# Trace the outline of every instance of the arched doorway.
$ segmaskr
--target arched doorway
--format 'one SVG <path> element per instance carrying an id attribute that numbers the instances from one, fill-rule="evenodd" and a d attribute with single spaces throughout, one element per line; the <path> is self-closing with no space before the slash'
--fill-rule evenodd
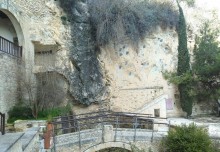
<path id="1" fill-rule="evenodd" d="M 0 9 L 0 51 L 4 52 L 17 57 L 22 57 L 23 54 L 21 45 L 22 46 L 24 43 L 23 39 L 24 41 L 22 30 L 19 23 L 12 13 L 4 9 Z"/>
<path id="2" fill-rule="evenodd" d="M 21 28 L 20 24 L 14 15 L 9 11 L 5 9 L 1 9 L 0 7 L 0 12 L 8 18 L 13 26 L 15 31 L 16 31 L 16 34 L 18 38 L 18 44 L 20 45 L 24 45 L 24 37 L 22 28 Z"/>

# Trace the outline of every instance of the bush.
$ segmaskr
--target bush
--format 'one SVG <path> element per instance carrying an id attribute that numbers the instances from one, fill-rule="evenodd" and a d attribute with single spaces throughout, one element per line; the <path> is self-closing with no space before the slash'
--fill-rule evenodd
<path id="1" fill-rule="evenodd" d="M 15 106 L 8 112 L 9 118 L 7 121 L 8 123 L 12 123 L 16 120 L 21 119 L 31 119 L 35 118 L 33 117 L 31 108 L 23 106 Z"/>
<path id="2" fill-rule="evenodd" d="M 49 117 L 47 116 L 49 116 L 53 117 L 66 115 L 70 114 L 71 110 L 71 106 L 68 104 L 67 106 L 61 107 L 56 107 L 48 109 L 45 109 L 39 112 L 38 115 L 39 118 L 43 118 L 44 119 Z"/>
<path id="3" fill-rule="evenodd" d="M 199 128 L 193 124 L 192 124 L 188 126 L 184 125 L 180 127 L 176 127 L 168 132 L 168 136 L 163 139 L 162 141 L 161 148 L 163 151 L 165 148 L 166 152 L 215 152 L 215 150 L 213 148 L 211 140 L 208 135 L 206 131 L 201 128 Z"/>
<path id="4" fill-rule="evenodd" d="M 138 1 L 116 0 L 89 0 L 89 7 L 90 19 L 93 30 L 93 35 L 96 39 L 97 46 L 102 46 L 111 43 L 115 44 L 120 43 L 124 41 L 128 41 L 135 44 L 142 39 L 146 37 L 146 35 L 153 31 L 157 26 L 168 27 L 176 27 L 178 23 L 178 12 L 174 9 L 173 4 L 169 2 L 151 1 L 146 0 L 144 1 Z"/>
<path id="5" fill-rule="evenodd" d="M 27 107 L 22 105 L 23 106 L 19 106 L 15 105 L 8 113 L 9 115 L 9 119 L 7 121 L 8 123 L 12 123 L 17 120 L 19 119 L 24 120 L 31 119 L 37 119 L 35 118 L 34 118 L 32 112 L 31 108 Z M 48 119 L 49 116 L 52 117 L 60 116 L 70 114 L 71 110 L 71 106 L 68 104 L 67 106 L 61 107 L 56 107 L 48 109 L 45 109 L 41 111 L 39 111 L 37 120 L 38 119 Z"/>

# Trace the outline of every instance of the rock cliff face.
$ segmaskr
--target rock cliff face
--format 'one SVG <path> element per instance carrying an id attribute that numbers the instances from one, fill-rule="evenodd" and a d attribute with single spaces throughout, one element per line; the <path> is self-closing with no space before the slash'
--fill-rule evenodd
<path id="1" fill-rule="evenodd" d="M 89 105 L 90 103 L 101 101 L 102 96 L 105 91 L 105 85 L 103 82 L 103 77 L 100 65 L 97 57 L 96 46 L 95 48 L 94 38 L 92 35 L 91 27 L 89 19 L 88 7 L 86 2 L 82 0 L 83 1 L 60 1 L 61 6 L 66 13 L 70 24 L 72 33 L 71 33 L 74 38 L 72 42 L 73 44 L 70 51 L 70 59 L 75 68 L 76 69 L 74 73 L 70 73 L 70 85 L 72 89 L 70 91 L 76 100 L 80 101 L 81 103 Z"/>
<path id="2" fill-rule="evenodd" d="M 103 66 L 106 71 L 106 75 L 109 80 L 111 88 L 111 100 L 112 108 L 116 110 L 125 111 L 135 111 L 140 108 L 147 103 L 160 96 L 164 94 L 168 94 L 170 98 L 174 99 L 174 94 L 176 93 L 176 89 L 173 85 L 167 84 L 162 75 L 162 72 L 166 70 L 171 71 L 175 70 L 177 65 L 177 50 L 178 42 L 177 35 L 175 29 L 170 29 L 162 30 L 159 26 L 157 30 L 151 35 L 146 37 L 143 41 L 139 43 L 138 52 L 134 51 L 134 49 L 131 45 L 127 44 L 121 44 L 115 47 L 110 47 L 103 48 L 99 57 L 100 60 Z"/>
<path id="3" fill-rule="evenodd" d="M 113 110 L 126 111 L 136 111 L 152 100 L 164 94 L 167 94 L 172 108 L 167 109 L 168 116 L 177 115 L 183 115 L 178 100 L 178 91 L 175 86 L 168 84 L 162 75 L 162 71 L 166 70 L 171 71 L 175 70 L 177 65 L 177 48 L 178 44 L 177 39 L 177 34 L 175 28 L 162 28 L 158 27 L 152 34 L 148 35 L 138 44 L 138 48 L 134 49 L 132 45 L 128 43 L 123 43 L 115 45 L 110 45 L 100 48 L 101 52 L 98 56 L 94 55 L 95 51 L 91 53 L 93 60 L 97 63 L 99 68 L 93 71 L 100 72 L 100 65 L 102 68 L 104 77 L 101 77 L 107 85 L 109 85 L 110 92 L 109 99 L 110 108 Z M 185 2 L 181 2 L 185 15 L 188 26 L 188 47 L 191 54 L 193 49 L 195 36 L 203 22 L 216 17 L 216 11 L 213 15 L 212 8 L 218 10 L 217 8 L 211 7 L 204 8 L 200 5 L 205 2 L 199 1 L 195 1 L 194 6 L 188 6 Z M 89 39 L 90 46 L 95 50 L 94 43 L 94 38 L 91 34 L 91 28 L 88 21 L 88 16 L 89 18 L 87 1 L 77 1 L 71 5 L 71 9 L 65 11 L 69 14 L 70 19 L 75 23 L 72 25 L 76 38 L 81 42 L 80 46 L 87 44 L 89 43 L 81 40 L 81 37 L 77 38 L 77 33 L 79 25 L 81 24 L 81 30 L 85 24 L 87 28 L 78 35 L 85 36 Z M 194 110 L 194 114 L 202 112 L 198 110 L 198 104 Z M 96 57 L 101 62 L 96 62 Z M 83 80 L 89 80 L 85 76 Z M 85 32 L 90 35 L 83 35 Z M 94 83 L 88 81 L 88 84 Z M 79 68 L 82 69 L 83 65 Z M 62 7 L 65 8 L 64 4 Z"/>
<path id="4" fill-rule="evenodd" d="M 168 116 L 178 115 L 182 114 L 178 101 L 178 92 L 174 86 L 168 83 L 162 76 L 162 70 L 175 70 L 177 61 L 177 34 L 175 28 L 164 28 L 156 27 L 154 32 L 141 40 L 136 49 L 128 43 L 124 43 L 102 47 L 96 47 L 95 38 L 90 24 L 88 6 L 87 0 L 39 0 L 34 2 L 29 0 L 16 0 L 12 1 L 0 0 L 0 9 L 14 16 L 17 20 L 16 24 L 12 23 L 15 27 L 19 41 L 19 44 L 23 46 L 23 59 L 26 63 L 26 67 L 30 67 L 27 71 L 33 71 L 36 76 L 40 73 L 52 72 L 62 76 L 62 81 L 66 81 L 63 89 L 68 96 L 68 103 L 77 101 L 83 104 L 90 105 L 86 108 L 76 105 L 75 110 L 80 113 L 98 109 L 97 104 L 91 104 L 103 101 L 108 101 L 108 105 L 112 110 L 125 111 L 136 111 L 141 109 L 145 105 L 161 95 L 168 95 L 169 107 L 167 111 Z M 189 7 L 185 2 L 181 2 L 185 15 L 188 26 L 188 32 L 189 48 L 192 53 L 195 35 L 200 28 L 203 21 L 213 18 L 217 18 L 214 23 L 218 23 L 217 21 L 220 8 L 217 8 L 217 0 L 195 0 L 195 6 Z M 200 113 L 199 106 L 195 106 L 194 113 Z M 22 28 L 19 32 L 18 27 Z M 14 104 L 15 97 L 12 100 Z M 19 26 L 15 25 L 19 22 Z M 8 85 L 4 83 L 2 86 Z M 59 101 L 65 103 L 67 101 Z M 0 101 L 0 104 L 5 101 Z M 212 4 L 213 6 L 207 5 Z"/>
<path id="5" fill-rule="evenodd" d="M 69 20 L 68 26 L 71 26 L 73 41 L 70 55 L 72 64 L 76 67 L 76 72 L 71 74 L 70 85 L 75 88 L 70 92 L 82 103 L 89 104 L 95 101 L 100 101 L 105 98 L 108 98 L 109 109 L 120 111 L 132 111 L 134 112 L 139 109 L 148 102 L 164 94 L 169 94 L 169 97 L 174 100 L 174 95 L 176 91 L 175 87 L 167 84 L 162 75 L 162 70 L 173 70 L 176 68 L 177 58 L 177 36 L 175 28 L 168 28 L 162 29 L 158 26 L 155 31 L 140 42 L 136 49 L 128 43 L 123 43 L 116 45 L 110 45 L 103 47 L 99 47 L 101 53 L 97 54 L 97 48 L 95 45 L 95 37 L 91 31 L 90 16 L 88 9 L 89 6 L 87 1 L 73 1 L 70 0 L 66 1 L 60 1 L 60 5 L 67 15 L 65 20 Z M 179 106 L 177 105 L 172 109 L 178 113 Z M 92 109 L 95 107 L 91 106 L 87 109 Z"/>

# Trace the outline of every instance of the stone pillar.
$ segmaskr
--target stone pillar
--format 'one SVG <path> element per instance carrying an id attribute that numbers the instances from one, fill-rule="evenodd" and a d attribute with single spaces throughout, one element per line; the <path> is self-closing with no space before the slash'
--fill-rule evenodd
<path id="1" fill-rule="evenodd" d="M 113 127 L 112 125 L 104 125 L 103 132 L 103 141 L 106 142 L 110 142 L 114 140 L 114 136 Z"/>

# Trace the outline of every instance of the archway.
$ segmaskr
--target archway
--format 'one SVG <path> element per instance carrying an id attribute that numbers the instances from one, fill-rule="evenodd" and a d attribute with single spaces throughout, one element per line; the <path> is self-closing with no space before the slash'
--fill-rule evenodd
<path id="1" fill-rule="evenodd" d="M 129 151 L 133 150 L 131 149 L 131 145 L 127 143 L 121 142 L 106 142 L 108 143 L 104 143 L 97 145 L 93 146 L 84 151 L 85 152 L 96 152 L 100 150 L 114 147 L 121 148 Z"/>
<path id="2" fill-rule="evenodd" d="M 11 42 L 15 44 L 15 45 L 24 46 L 24 38 L 23 31 L 20 25 L 20 24 L 16 18 L 10 11 L 6 9 L 0 8 L 0 36 Z M 21 56 L 23 56 L 24 52 L 23 50 Z"/>
<path id="3" fill-rule="evenodd" d="M 0 83 L 0 112 L 5 113 L 6 115 L 6 120 L 8 117 L 7 112 L 16 104 L 21 93 L 19 91 L 20 89 L 19 82 L 21 68 L 23 65 L 20 59 L 24 60 L 24 52 L 20 46 L 24 46 L 24 36 L 22 31 L 23 31 L 18 20 L 16 20 L 20 18 L 16 18 L 13 14 L 15 12 L 11 12 L 7 9 L 5 8 L 1 8 L 5 5 L 0 5 L 0 53 L 0 64 L 2 65 L 0 68 L 0 78 L 1 76 Z"/>
<path id="4" fill-rule="evenodd" d="M 1 9 L 0 7 L 0 13 L 2 12 L 4 16 L 4 13 L 11 22 L 16 32 L 16 34 L 18 38 L 18 43 L 19 45 L 23 45 L 24 43 L 24 38 L 21 26 L 20 25 L 20 24 L 13 14 L 9 11 L 5 9 Z"/>

